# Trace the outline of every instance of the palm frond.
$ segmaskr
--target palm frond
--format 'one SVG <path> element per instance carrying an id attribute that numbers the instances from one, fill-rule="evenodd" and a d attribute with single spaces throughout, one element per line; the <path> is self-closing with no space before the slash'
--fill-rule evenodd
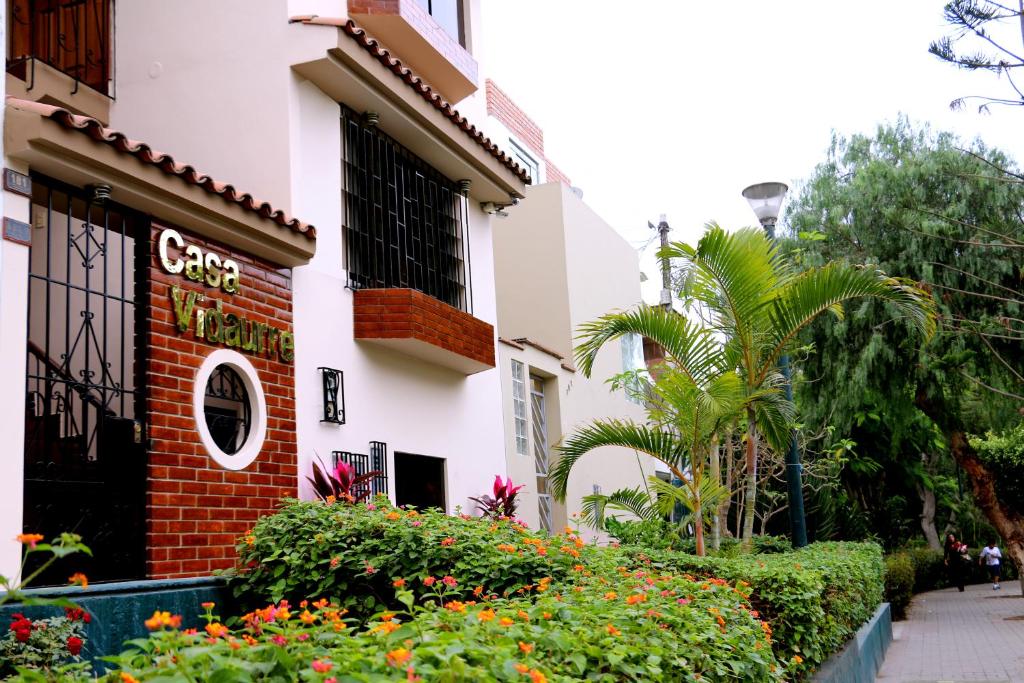
<path id="1" fill-rule="evenodd" d="M 711 331 L 703 328 L 699 324 L 663 307 L 644 305 L 629 311 L 609 314 L 579 326 L 575 356 L 578 367 L 587 377 L 591 376 L 595 360 L 601 348 L 610 341 L 631 333 L 647 337 L 663 347 L 674 367 L 692 377 L 699 383 L 706 376 L 720 369 L 722 364 L 721 346 L 714 338 Z"/>
<path id="2" fill-rule="evenodd" d="M 607 510 L 618 510 L 626 512 L 641 520 L 648 520 L 657 519 L 661 517 L 650 495 L 644 490 L 638 487 L 630 489 L 620 489 L 608 494 L 593 494 L 583 497 L 583 508 L 581 512 L 581 516 L 584 522 L 596 529 L 603 529 Z"/>
<path id="3" fill-rule="evenodd" d="M 606 446 L 619 446 L 643 453 L 661 461 L 674 470 L 681 471 L 686 451 L 676 436 L 669 431 L 622 420 L 596 420 L 591 424 L 579 428 L 556 447 L 559 457 L 548 475 L 555 498 L 560 501 L 565 500 L 569 476 L 573 467 L 580 458 L 595 449 Z"/>
<path id="4" fill-rule="evenodd" d="M 932 298 L 919 289 L 899 279 L 888 276 L 880 271 L 834 262 L 822 267 L 806 271 L 793 278 L 781 289 L 771 303 L 769 315 L 771 326 L 769 350 L 763 360 L 762 367 L 765 371 L 775 366 L 779 359 L 801 330 L 823 312 L 830 311 L 841 317 L 843 303 L 855 298 L 872 297 L 890 302 L 925 336 L 933 335 L 936 325 L 935 307 Z"/>

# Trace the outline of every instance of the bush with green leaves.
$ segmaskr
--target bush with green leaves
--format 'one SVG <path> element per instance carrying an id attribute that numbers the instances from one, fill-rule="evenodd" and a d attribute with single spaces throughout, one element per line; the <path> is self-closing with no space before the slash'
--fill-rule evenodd
<path id="1" fill-rule="evenodd" d="M 752 604 L 773 629 L 775 654 L 782 662 L 796 656 L 801 658 L 800 675 L 806 674 L 840 649 L 846 642 L 871 616 L 882 601 L 884 581 L 884 567 L 881 548 L 874 543 L 816 543 L 802 549 L 786 553 L 741 556 L 733 558 L 711 557 L 701 558 L 680 553 L 621 547 L 623 558 L 633 566 L 662 568 L 707 577 L 717 576 L 733 582 L 747 582 L 750 586 Z"/>
<path id="2" fill-rule="evenodd" d="M 240 568 L 232 580 L 233 592 L 246 609 L 270 601 L 328 598 L 338 601 L 353 614 L 362 615 L 397 605 L 394 581 L 402 576 L 415 586 L 427 576 L 455 575 L 468 590 L 481 585 L 498 594 L 511 593 L 544 577 L 560 579 L 568 575 L 579 551 L 574 543 L 552 545 L 551 540 L 509 520 L 483 520 L 466 516 L 450 516 L 436 510 L 417 511 L 396 508 L 380 497 L 369 505 L 287 501 L 277 513 L 263 517 L 238 546 Z"/>
<path id="3" fill-rule="evenodd" d="M 1014 428 L 1002 434 L 989 434 L 984 438 L 972 438 L 971 444 L 988 469 L 992 472 L 999 499 L 1006 505 L 1015 510 L 1024 510 L 1024 421 Z"/>
<path id="4" fill-rule="evenodd" d="M 885 600 L 890 603 L 894 619 L 903 619 L 914 593 L 916 581 L 914 560 L 908 552 L 901 552 L 890 555 L 885 558 Z"/>

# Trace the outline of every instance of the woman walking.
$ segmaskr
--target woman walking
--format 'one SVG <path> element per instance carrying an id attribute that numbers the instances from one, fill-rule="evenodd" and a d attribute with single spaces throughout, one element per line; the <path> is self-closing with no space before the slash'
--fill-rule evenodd
<path id="1" fill-rule="evenodd" d="M 957 587 L 959 592 L 964 592 L 964 556 L 967 552 L 967 547 L 956 539 L 955 534 L 948 534 L 944 548 L 944 563 L 946 566 L 950 583 Z"/>

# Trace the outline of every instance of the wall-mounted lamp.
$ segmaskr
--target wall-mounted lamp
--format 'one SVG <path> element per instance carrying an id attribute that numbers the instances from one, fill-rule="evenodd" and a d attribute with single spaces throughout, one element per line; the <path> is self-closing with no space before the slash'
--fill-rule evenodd
<path id="1" fill-rule="evenodd" d="M 343 371 L 325 367 L 318 368 L 322 375 L 323 401 L 323 407 L 324 415 L 320 422 L 327 422 L 337 424 L 345 424 L 345 406 L 343 376 Z"/>

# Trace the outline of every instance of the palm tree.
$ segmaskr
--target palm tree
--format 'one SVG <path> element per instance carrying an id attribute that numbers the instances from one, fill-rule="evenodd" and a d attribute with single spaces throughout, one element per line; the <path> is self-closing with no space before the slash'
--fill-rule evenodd
<path id="1" fill-rule="evenodd" d="M 698 555 L 704 555 L 704 510 L 716 507 L 728 493 L 721 485 L 705 476 L 713 433 L 736 412 L 743 400 L 738 374 L 731 371 L 704 378 L 702 386 L 691 376 L 666 366 L 655 373 L 655 379 L 646 385 L 649 424 L 643 425 L 630 421 L 600 420 L 576 430 L 559 446 L 560 456 L 551 474 L 553 493 L 560 500 L 564 500 L 570 472 L 577 461 L 588 452 L 603 446 L 620 446 L 644 453 L 662 462 L 681 483 L 678 487 L 652 476 L 648 482 L 655 495 L 648 508 L 667 515 L 678 501 L 692 513 Z M 634 505 L 625 508 L 644 519 L 650 515 Z M 618 508 L 621 502 L 636 503 L 636 496 L 628 499 L 620 497 L 612 499 Z"/>
<path id="2" fill-rule="evenodd" d="M 599 350 L 608 342 L 629 333 L 644 335 L 663 347 L 667 366 L 699 388 L 706 387 L 717 376 L 737 375 L 741 389 L 741 411 L 747 421 L 744 540 L 752 540 L 757 486 L 758 440 L 762 437 L 772 448 L 785 449 L 796 409 L 784 396 L 784 380 L 778 369 L 779 358 L 791 349 L 798 333 L 825 311 L 842 318 L 844 302 L 865 296 L 887 300 L 929 336 L 934 331 L 935 317 L 932 299 L 912 285 L 871 268 L 836 262 L 800 272 L 759 229 L 746 228 L 730 234 L 713 222 L 695 247 L 677 241 L 662 250 L 660 257 L 682 260 L 682 298 L 688 304 L 698 304 L 708 317 L 700 324 L 663 307 L 642 306 L 629 312 L 608 314 L 581 327 L 576 356 L 580 370 L 589 377 Z M 673 456 L 670 448 L 661 455 Z M 650 446 L 665 447 L 657 441 Z"/>

